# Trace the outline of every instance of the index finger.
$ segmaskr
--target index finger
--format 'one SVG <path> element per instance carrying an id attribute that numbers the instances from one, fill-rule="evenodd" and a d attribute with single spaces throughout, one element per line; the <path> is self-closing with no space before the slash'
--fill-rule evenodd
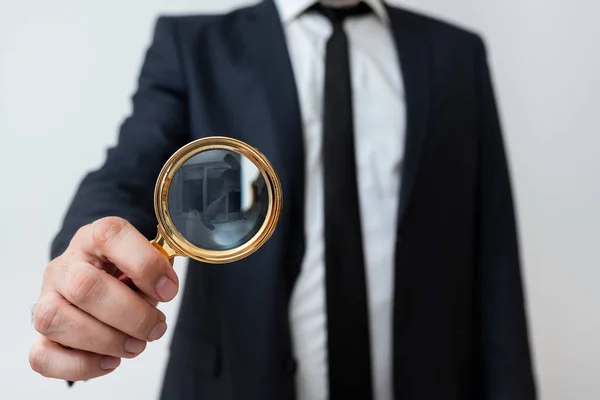
<path id="1" fill-rule="evenodd" d="M 131 279 L 137 288 L 147 295 L 164 302 L 172 300 L 177 294 L 179 286 L 179 281 L 170 261 L 143 236 L 134 226 L 124 219 L 116 217 L 106 217 L 91 224 L 80 232 L 74 242 L 79 250 L 102 261 L 114 264 L 120 270 Z"/>

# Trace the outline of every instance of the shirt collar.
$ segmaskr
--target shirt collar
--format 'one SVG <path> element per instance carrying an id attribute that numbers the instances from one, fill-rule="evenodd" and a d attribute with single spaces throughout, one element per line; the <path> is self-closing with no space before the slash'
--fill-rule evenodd
<path id="1" fill-rule="evenodd" d="M 283 23 L 289 23 L 295 19 L 313 4 L 315 3 L 315 0 L 275 0 L 281 19 Z M 386 9 L 382 0 L 361 0 L 370 6 L 376 16 L 387 24 L 389 20 Z M 323 3 L 331 6 L 342 5 L 353 5 L 358 3 L 358 0 L 323 0 Z"/>

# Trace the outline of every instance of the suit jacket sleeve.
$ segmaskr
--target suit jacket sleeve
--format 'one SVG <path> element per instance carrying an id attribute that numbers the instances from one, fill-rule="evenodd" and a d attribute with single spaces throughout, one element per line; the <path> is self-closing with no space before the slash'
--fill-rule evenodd
<path id="1" fill-rule="evenodd" d="M 188 140 L 188 120 L 184 76 L 179 60 L 175 28 L 171 19 L 160 17 L 155 24 L 152 41 L 146 52 L 139 77 L 137 89 L 132 98 L 132 112 L 121 125 L 116 146 L 109 149 L 104 163 L 99 169 L 89 173 L 82 180 L 67 211 L 61 228 L 51 245 L 51 258 L 55 258 L 65 250 L 76 231 L 82 226 L 106 216 L 118 216 L 126 219 L 149 238 L 155 235 L 157 224 L 153 207 L 153 193 L 156 180 L 162 167 L 171 154 Z"/>
<path id="2" fill-rule="evenodd" d="M 479 398 L 487 400 L 534 400 L 536 396 L 529 345 L 518 241 L 512 190 L 497 108 L 490 75 L 485 46 L 478 37 L 476 47 L 477 101 L 480 138 L 480 161 L 478 227 L 479 231 L 477 295 L 479 330 Z"/>

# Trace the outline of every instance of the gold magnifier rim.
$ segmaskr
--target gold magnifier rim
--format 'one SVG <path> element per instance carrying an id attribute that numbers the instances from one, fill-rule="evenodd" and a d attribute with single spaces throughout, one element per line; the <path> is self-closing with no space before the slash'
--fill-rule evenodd
<path id="1" fill-rule="evenodd" d="M 214 136 L 195 140 L 185 145 L 171 156 L 162 169 L 157 180 L 154 196 L 154 206 L 158 224 L 158 233 L 157 242 L 167 242 L 160 244 L 168 253 L 173 252 L 177 255 L 186 256 L 204 263 L 219 264 L 234 262 L 250 255 L 259 249 L 273 234 L 281 212 L 282 196 L 281 184 L 274 169 L 266 157 L 255 148 L 240 140 L 228 137 Z M 240 154 L 255 164 L 265 181 L 268 192 L 269 204 L 265 220 L 261 227 L 251 239 L 243 244 L 234 248 L 225 250 L 211 250 L 201 248 L 193 244 L 184 237 L 175 226 L 170 215 L 168 205 L 168 194 L 171 181 L 181 166 L 189 159 L 199 153 L 209 150 L 228 150 Z"/>

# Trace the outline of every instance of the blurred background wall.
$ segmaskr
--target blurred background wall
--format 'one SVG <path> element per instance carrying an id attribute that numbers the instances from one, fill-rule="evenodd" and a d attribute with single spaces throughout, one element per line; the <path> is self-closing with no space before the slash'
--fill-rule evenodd
<path id="1" fill-rule="evenodd" d="M 30 308 L 37 298 L 50 240 L 56 231 L 69 200 L 83 173 L 101 164 L 106 147 L 114 143 L 118 126 L 130 109 L 129 100 L 157 14 L 226 10 L 245 2 L 238 0 L 109 0 L 92 2 L 77 0 L 0 0 L 0 209 L 1 282 L 0 295 L 0 398 L 5 400 L 26 399 L 155 399 L 159 390 L 169 336 L 152 345 L 138 359 L 128 360 L 112 375 L 67 389 L 64 382 L 44 379 L 30 371 L 27 354 L 36 334 L 30 326 Z M 600 371 L 600 158 L 600 54 L 598 50 L 600 3 L 596 0 L 453 0 L 408 0 L 394 2 L 464 25 L 483 34 L 488 46 L 512 168 L 519 216 L 528 303 L 538 379 L 543 400 L 596 400 L 600 398 L 598 378 Z M 175 318 L 179 300 L 162 307 L 171 320 Z M 185 273 L 181 259 L 176 264 L 177 272 Z"/>

